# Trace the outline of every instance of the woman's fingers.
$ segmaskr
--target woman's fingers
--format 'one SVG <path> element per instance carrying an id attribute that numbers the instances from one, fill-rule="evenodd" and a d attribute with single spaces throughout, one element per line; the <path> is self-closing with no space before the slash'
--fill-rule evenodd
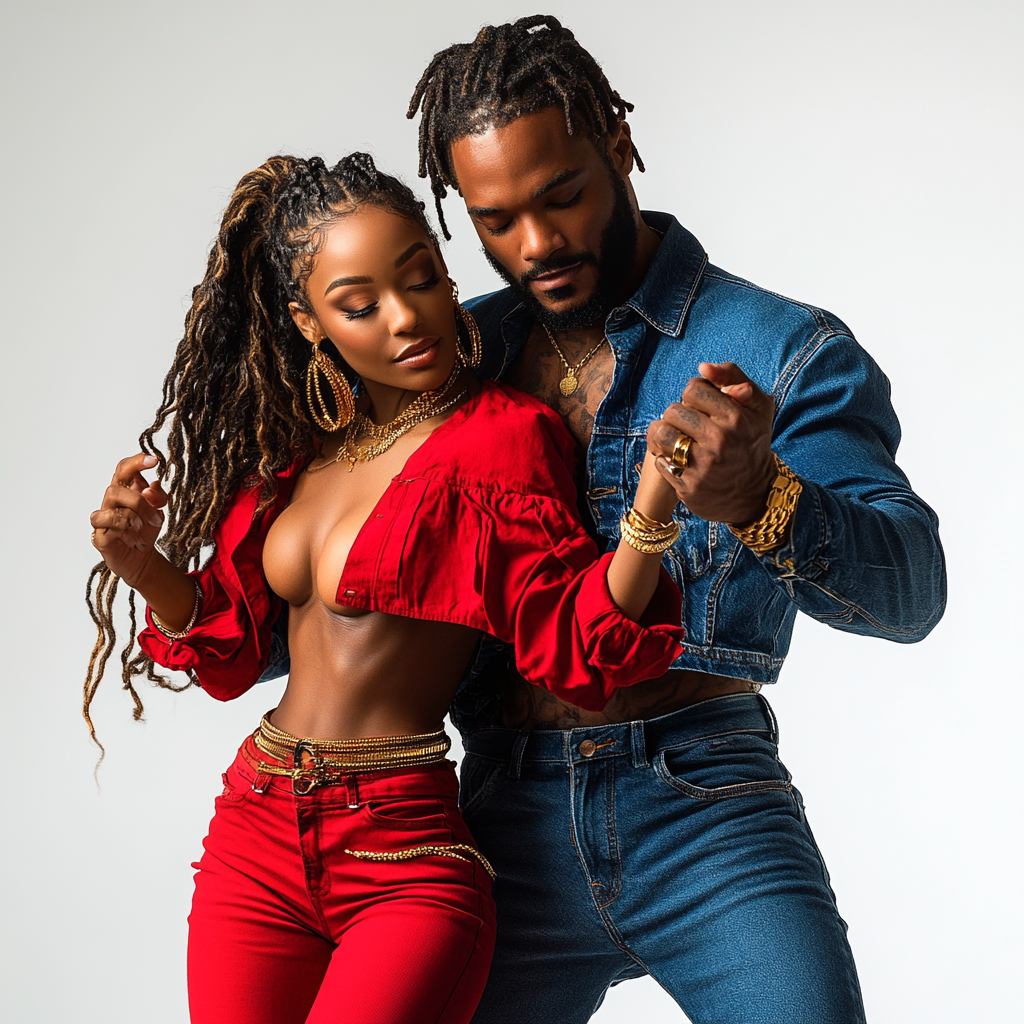
<path id="1" fill-rule="evenodd" d="M 101 507 L 103 509 L 112 509 L 121 507 L 131 509 L 145 522 L 154 527 L 158 528 L 162 525 L 164 517 L 162 512 L 150 505 L 141 492 L 118 484 L 112 484 L 107 487 Z"/>
<path id="2" fill-rule="evenodd" d="M 150 505 L 159 509 L 164 507 L 168 502 L 168 497 L 162 486 L 161 482 L 157 480 L 143 489 L 142 494 Z"/>
<path id="3" fill-rule="evenodd" d="M 94 530 L 112 530 L 138 533 L 142 530 L 143 522 L 137 513 L 123 507 L 97 510 L 90 515 L 90 523 Z"/>
<path id="4" fill-rule="evenodd" d="M 125 508 L 100 510 L 90 515 L 90 521 L 93 527 L 91 542 L 106 558 L 110 555 L 116 555 L 118 544 L 127 548 L 143 551 L 149 547 L 149 542 L 143 531 L 143 524 L 136 514 Z"/>
<path id="5" fill-rule="evenodd" d="M 151 468 L 157 464 L 158 460 L 155 456 L 139 453 L 133 456 L 120 460 L 115 470 L 112 480 L 112 484 L 134 489 L 141 491 L 147 487 L 148 483 L 142 475 L 142 470 Z"/>

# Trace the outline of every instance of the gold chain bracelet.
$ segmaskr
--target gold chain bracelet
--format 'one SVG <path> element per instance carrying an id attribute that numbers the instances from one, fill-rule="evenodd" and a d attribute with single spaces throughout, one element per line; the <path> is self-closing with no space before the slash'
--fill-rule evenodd
<path id="1" fill-rule="evenodd" d="M 179 631 L 172 631 L 160 621 L 155 612 L 150 609 L 151 618 L 158 631 L 166 638 L 172 640 L 183 639 L 193 628 L 199 615 L 202 601 L 202 591 L 194 577 L 189 577 L 195 589 L 196 597 L 191 616 L 184 628 Z"/>
<path id="2" fill-rule="evenodd" d="M 777 475 L 769 492 L 766 511 L 758 520 L 746 526 L 740 527 L 729 525 L 730 531 L 756 555 L 763 555 L 784 543 L 791 519 L 802 491 L 802 483 L 786 464 L 773 453 L 777 471 Z"/>
<path id="3" fill-rule="evenodd" d="M 635 549 L 645 554 L 659 554 L 673 546 L 680 534 L 680 526 L 674 519 L 667 523 L 661 523 L 646 516 L 632 507 L 620 521 L 620 531 L 622 539 Z"/>

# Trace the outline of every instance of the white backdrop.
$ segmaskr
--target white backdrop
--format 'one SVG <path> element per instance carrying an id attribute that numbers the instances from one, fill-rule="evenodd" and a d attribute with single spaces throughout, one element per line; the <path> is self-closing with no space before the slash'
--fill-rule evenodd
<path id="1" fill-rule="evenodd" d="M 630 122 L 649 171 L 635 180 L 644 207 L 674 211 L 725 269 L 838 313 L 889 374 L 906 436 L 899 461 L 941 517 L 951 592 L 946 618 L 923 644 L 909 647 L 843 635 L 801 618 L 780 684 L 768 692 L 781 721 L 781 752 L 803 792 L 849 928 L 872 1022 L 1022 1021 L 1013 979 L 1020 966 L 1019 666 L 1014 653 L 1020 618 L 1020 285 L 1022 274 L 1021 5 L 989 2 L 568 2 L 551 3 L 637 109 Z M 81 598 L 92 552 L 88 520 L 118 457 L 132 452 L 154 409 L 190 294 L 234 181 L 273 152 L 322 153 L 332 160 L 355 148 L 371 148 L 382 165 L 415 180 L 415 127 L 402 116 L 412 88 L 434 50 L 473 36 L 480 24 L 536 12 L 522 3 L 196 2 L 4 2 L 1 9 L 3 392 L 3 784 L 1 1017 L 12 1022 L 184 1022 L 184 957 L 191 874 L 224 765 L 281 688 L 266 685 L 225 706 L 196 693 L 147 692 L 148 724 L 132 724 L 127 696 L 109 678 L 94 713 L 108 752 L 97 794 L 78 695 L 93 634 Z M 450 201 L 449 262 L 466 296 L 495 286 L 457 199 Z M 679 1011 L 647 980 L 614 989 L 595 1021 L 681 1021 Z"/>

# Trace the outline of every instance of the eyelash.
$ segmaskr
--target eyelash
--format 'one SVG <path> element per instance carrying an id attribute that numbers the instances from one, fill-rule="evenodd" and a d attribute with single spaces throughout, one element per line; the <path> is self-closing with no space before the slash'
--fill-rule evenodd
<path id="1" fill-rule="evenodd" d="M 410 286 L 410 290 L 424 291 L 429 290 L 437 285 L 440 280 L 440 276 L 435 272 L 429 279 L 419 284 Z M 346 312 L 346 320 L 352 320 L 359 319 L 368 315 L 376 308 L 377 304 L 374 303 L 355 311 Z"/>
<path id="2" fill-rule="evenodd" d="M 567 201 L 559 203 L 550 203 L 551 206 L 557 209 L 567 209 L 577 204 L 580 200 L 582 193 L 582 189 L 581 189 Z"/>
<path id="3" fill-rule="evenodd" d="M 552 208 L 561 210 L 570 208 L 575 205 L 580 201 L 582 193 L 582 188 L 577 193 L 568 200 L 564 202 L 558 203 L 553 202 L 549 204 Z M 507 232 L 512 223 L 510 222 L 498 228 L 487 228 L 488 233 L 492 236 L 500 236 Z"/>

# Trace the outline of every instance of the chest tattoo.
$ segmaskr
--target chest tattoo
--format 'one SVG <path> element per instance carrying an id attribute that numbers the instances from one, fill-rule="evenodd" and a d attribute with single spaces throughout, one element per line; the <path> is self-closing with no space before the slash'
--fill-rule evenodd
<path id="1" fill-rule="evenodd" d="M 539 399 L 559 414 L 577 443 L 581 454 L 586 452 L 590 443 L 596 412 L 611 384 L 614 371 L 614 356 L 608 345 L 603 345 L 578 372 L 578 388 L 567 396 L 559 386 L 567 372 L 541 326 L 535 325 L 526 344 L 504 378 L 507 383 Z M 571 365 L 579 361 L 594 344 L 594 339 L 578 337 L 568 334 L 563 345 L 563 350 Z"/>

